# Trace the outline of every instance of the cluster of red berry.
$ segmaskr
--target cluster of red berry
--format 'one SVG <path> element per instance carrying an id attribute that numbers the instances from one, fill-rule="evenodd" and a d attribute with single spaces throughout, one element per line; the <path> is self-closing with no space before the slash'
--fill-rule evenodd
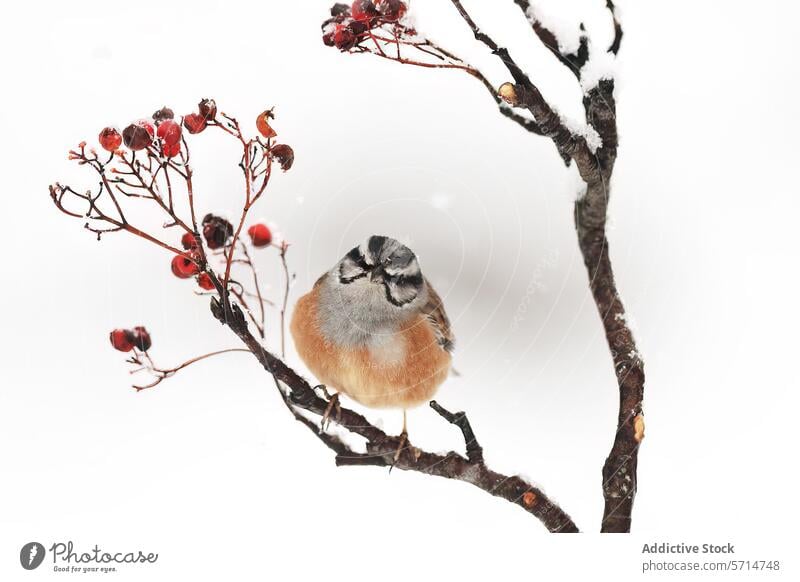
<path id="1" fill-rule="evenodd" d="M 180 124 L 174 120 L 174 113 L 169 107 L 164 107 L 152 114 L 151 119 L 141 119 L 130 124 L 120 133 L 118 129 L 110 126 L 102 129 L 98 137 L 100 145 L 107 151 L 114 152 L 123 144 L 132 151 L 138 151 L 148 148 L 157 140 L 163 155 L 170 158 L 179 154 L 181 149 L 182 129 Z M 217 110 L 215 102 L 210 99 L 202 99 L 198 106 L 200 113 L 192 113 L 183 117 L 183 126 L 192 134 L 198 133 L 206 127 L 209 120 L 214 120 Z"/>
<path id="2" fill-rule="evenodd" d="M 144 326 L 138 326 L 131 329 L 114 329 L 110 334 L 110 341 L 113 347 L 118 350 L 124 352 L 129 352 L 135 348 L 145 352 L 150 349 L 152 343 L 150 335 Z"/>
<path id="3" fill-rule="evenodd" d="M 407 5 L 401 0 L 356 0 L 350 5 L 338 3 L 331 8 L 331 18 L 323 23 L 323 43 L 328 46 L 334 46 L 343 51 L 347 51 L 355 46 L 366 37 L 368 31 L 383 25 L 396 23 L 407 13 Z"/>
<path id="4" fill-rule="evenodd" d="M 199 265 L 200 259 L 198 238 L 192 233 L 186 232 L 181 239 L 181 245 L 187 252 L 175 256 L 172 260 L 171 265 L 172 272 L 177 278 L 186 279 L 197 276 L 198 285 L 205 290 L 214 290 L 214 284 L 208 273 L 200 271 Z M 202 236 L 208 248 L 214 250 L 227 246 L 232 238 L 234 230 L 233 225 L 226 219 L 209 213 L 203 219 Z M 256 223 L 249 227 L 248 232 L 253 246 L 259 248 L 267 246 L 272 243 L 272 234 L 268 226 L 262 223 Z"/>

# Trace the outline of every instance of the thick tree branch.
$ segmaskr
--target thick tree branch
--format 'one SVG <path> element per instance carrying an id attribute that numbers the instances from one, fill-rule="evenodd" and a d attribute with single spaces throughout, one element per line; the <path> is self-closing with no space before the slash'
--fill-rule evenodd
<path id="1" fill-rule="evenodd" d="M 611 179 L 617 155 L 618 142 L 613 79 L 603 79 L 585 93 L 583 101 L 587 122 L 602 138 L 602 145 L 593 152 L 584 138 L 575 135 L 566 128 L 556 112 L 544 99 L 538 89 L 520 69 L 505 49 L 479 28 L 459 0 L 451 0 L 454 5 L 477 39 L 498 55 L 514 78 L 515 84 L 508 93 L 513 105 L 526 108 L 533 114 L 541 134 L 552 138 L 562 156 L 575 161 L 580 174 L 587 186 L 584 196 L 575 204 L 575 219 L 580 249 L 589 275 L 591 291 L 603 324 L 607 341 L 612 357 L 619 387 L 620 401 L 615 438 L 603 468 L 603 492 L 605 504 L 601 532 L 630 532 L 631 517 L 637 482 L 638 452 L 644 429 L 642 406 L 645 377 L 644 367 L 625 317 L 625 311 L 615 283 L 606 236 L 606 222 Z M 589 60 L 588 39 L 582 35 L 577 54 L 565 54 L 560 51 L 557 37 L 531 16 L 530 3 L 525 0 L 514 0 L 531 20 L 534 32 L 548 49 L 580 79 L 581 68 Z M 616 55 L 619 50 L 623 32 L 612 0 L 607 0 L 606 6 L 610 12 L 614 26 L 614 39 L 608 51 Z"/>
<path id="2" fill-rule="evenodd" d="M 305 426 L 329 448 L 336 453 L 336 463 L 340 466 L 374 466 L 389 467 L 463 481 L 496 496 L 518 505 L 536 517 L 552 532 L 574 533 L 578 530 L 571 518 L 542 491 L 520 477 L 503 475 L 488 468 L 483 459 L 483 454 L 466 417 L 463 413 L 452 414 L 433 402 L 432 407 L 449 422 L 459 427 L 464 435 L 467 459 L 454 451 L 443 455 L 421 451 L 399 437 L 389 435 L 369 422 L 363 415 L 343 407 L 333 414 L 333 422 L 366 440 L 366 453 L 357 452 L 337 437 L 320 430 L 318 425 L 302 415 L 298 409 L 323 417 L 329 403 L 315 392 L 314 388 L 280 359 L 264 348 L 254 335 L 250 334 L 245 316 L 235 303 L 227 311 L 216 298 L 212 298 L 211 307 L 214 316 L 233 331 L 244 343 L 268 372 L 288 389 L 286 393 L 278 387 L 284 402 L 298 421 Z M 398 460 L 393 459 L 400 446 L 404 447 Z"/>

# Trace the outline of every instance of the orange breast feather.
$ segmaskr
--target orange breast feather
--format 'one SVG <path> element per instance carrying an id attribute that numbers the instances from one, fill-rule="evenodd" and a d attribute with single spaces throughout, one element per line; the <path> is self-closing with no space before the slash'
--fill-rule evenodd
<path id="1" fill-rule="evenodd" d="M 317 315 L 318 288 L 314 289 L 297 301 L 290 326 L 290 330 L 299 354 L 309 369 L 321 383 L 350 397 L 366 406 L 378 408 L 410 408 L 427 402 L 432 399 L 438 387 L 448 376 L 452 358 L 438 343 L 430 321 L 422 315 L 412 318 L 404 324 L 381 347 L 343 347 L 327 342 L 320 332 Z"/>

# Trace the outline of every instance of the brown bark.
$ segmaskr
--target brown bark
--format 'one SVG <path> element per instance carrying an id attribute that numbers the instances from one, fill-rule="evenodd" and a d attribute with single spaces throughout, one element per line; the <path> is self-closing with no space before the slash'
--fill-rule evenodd
<path id="1" fill-rule="evenodd" d="M 280 359 L 264 348 L 256 337 L 250 332 L 244 315 L 236 304 L 228 303 L 226 308 L 216 298 L 212 298 L 211 307 L 213 315 L 222 323 L 229 326 L 269 373 L 287 389 L 278 388 L 285 403 L 296 419 L 309 429 L 335 453 L 337 466 L 377 466 L 417 472 L 466 482 L 486 492 L 515 504 L 539 519 L 550 532 L 571 533 L 579 531 L 570 517 L 540 489 L 518 476 L 501 474 L 488 468 L 483 457 L 483 452 L 464 412 L 450 413 L 434 401 L 430 406 L 443 418 L 460 429 L 464 438 L 467 456 L 451 451 L 443 455 L 422 451 L 397 436 L 391 436 L 372 424 L 361 414 L 342 407 L 332 414 L 336 423 L 366 440 L 366 453 L 357 452 L 336 436 L 320 430 L 319 426 L 298 413 L 298 408 L 323 417 L 330 402 L 322 398 L 312 386 Z M 403 448 L 398 460 L 394 458 L 397 450 Z"/>

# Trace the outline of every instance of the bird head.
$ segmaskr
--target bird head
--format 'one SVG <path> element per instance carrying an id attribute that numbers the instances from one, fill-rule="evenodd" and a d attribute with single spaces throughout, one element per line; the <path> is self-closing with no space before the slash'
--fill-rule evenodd
<path id="1" fill-rule="evenodd" d="M 362 244 L 348 252 L 338 264 L 338 279 L 343 286 L 357 284 L 362 291 L 368 293 L 380 293 L 388 303 L 396 308 L 402 308 L 411 304 L 420 296 L 424 288 L 424 281 L 416 255 L 407 247 L 393 238 L 373 234 Z M 365 283 L 368 287 L 364 288 Z"/>

